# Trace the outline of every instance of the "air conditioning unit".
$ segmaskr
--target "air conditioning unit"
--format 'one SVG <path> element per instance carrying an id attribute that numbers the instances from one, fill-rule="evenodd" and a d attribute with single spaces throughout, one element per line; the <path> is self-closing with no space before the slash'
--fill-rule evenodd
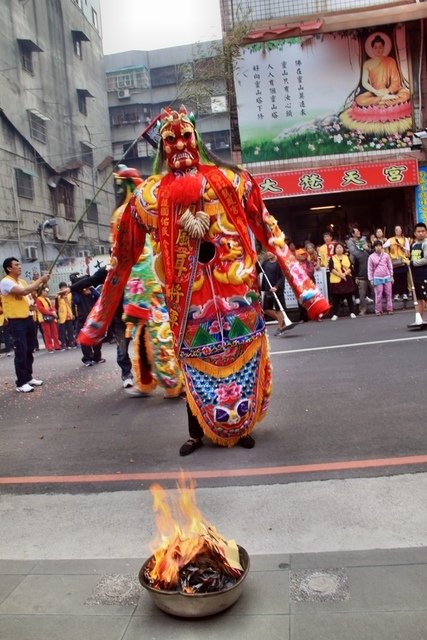
<path id="1" fill-rule="evenodd" d="M 125 99 L 130 98 L 130 90 L 128 89 L 120 89 L 119 91 L 118 89 L 117 95 L 118 99 Z"/>
<path id="2" fill-rule="evenodd" d="M 24 249 L 24 256 L 26 261 L 36 261 L 38 258 L 38 250 L 36 246 L 26 246 Z"/>

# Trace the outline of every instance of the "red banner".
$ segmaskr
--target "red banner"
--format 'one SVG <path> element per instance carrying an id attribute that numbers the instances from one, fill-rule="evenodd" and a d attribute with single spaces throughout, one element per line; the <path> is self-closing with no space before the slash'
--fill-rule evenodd
<path id="1" fill-rule="evenodd" d="M 343 192 L 382 188 L 411 186 L 419 184 L 417 160 L 408 159 L 373 163 L 357 163 L 352 165 L 312 168 L 258 174 L 254 176 L 259 185 L 264 199 L 321 194 L 326 193 Z"/>

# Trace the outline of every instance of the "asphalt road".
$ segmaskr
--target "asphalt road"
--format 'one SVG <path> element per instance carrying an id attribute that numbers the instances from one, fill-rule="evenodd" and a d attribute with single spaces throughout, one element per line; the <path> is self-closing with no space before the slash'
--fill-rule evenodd
<path id="1" fill-rule="evenodd" d="M 44 386 L 27 395 L 15 393 L 13 358 L 0 357 L 0 493 L 98 492 L 139 488 L 154 479 L 171 483 L 181 468 L 190 471 L 197 479 L 198 485 L 207 487 L 296 482 L 314 480 L 390 475 L 427 470 L 425 357 L 427 346 L 427 332 L 410 332 L 406 325 L 414 320 L 413 310 L 379 318 L 370 315 L 362 318 L 301 324 L 280 337 L 273 337 L 274 327 L 269 328 L 274 388 L 267 418 L 255 429 L 256 447 L 250 451 L 240 448 L 224 449 L 208 444 L 189 457 L 180 458 L 178 448 L 187 437 L 185 404 L 183 400 L 165 400 L 159 390 L 150 398 L 130 398 L 122 388 L 113 345 L 105 345 L 102 351 L 108 362 L 88 369 L 82 366 L 80 350 L 51 354 L 42 351 L 35 354 L 35 375 L 45 380 Z"/>

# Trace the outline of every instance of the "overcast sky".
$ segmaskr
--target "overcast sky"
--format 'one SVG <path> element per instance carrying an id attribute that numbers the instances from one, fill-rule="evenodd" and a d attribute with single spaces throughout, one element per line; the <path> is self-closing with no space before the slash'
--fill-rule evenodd
<path id="1" fill-rule="evenodd" d="M 131 50 L 151 50 L 221 38 L 221 26 L 219 0 L 120 0 L 100 0 L 104 55 Z"/>

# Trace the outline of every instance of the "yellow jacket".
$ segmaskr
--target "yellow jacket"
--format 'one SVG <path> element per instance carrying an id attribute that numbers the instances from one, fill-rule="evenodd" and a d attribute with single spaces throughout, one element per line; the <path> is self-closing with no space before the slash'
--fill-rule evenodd
<path id="1" fill-rule="evenodd" d="M 338 271 L 342 272 L 351 268 L 351 264 L 349 259 L 347 255 L 343 254 L 340 261 L 337 255 L 332 256 L 333 268 Z M 341 282 L 341 278 L 334 274 L 333 274 L 331 269 L 330 276 L 330 283 L 337 283 Z"/>
<path id="2" fill-rule="evenodd" d="M 407 256 L 410 246 L 409 240 L 406 238 L 393 236 L 387 240 L 384 244 L 384 248 L 389 254 L 391 259 L 394 260 L 400 258 L 404 264 L 409 264 L 409 259 Z"/>
<path id="3" fill-rule="evenodd" d="M 72 307 L 72 296 L 71 292 L 64 295 L 58 295 L 57 299 L 57 303 L 58 323 L 61 324 L 65 323 L 68 320 L 73 320 L 74 318 Z"/>

